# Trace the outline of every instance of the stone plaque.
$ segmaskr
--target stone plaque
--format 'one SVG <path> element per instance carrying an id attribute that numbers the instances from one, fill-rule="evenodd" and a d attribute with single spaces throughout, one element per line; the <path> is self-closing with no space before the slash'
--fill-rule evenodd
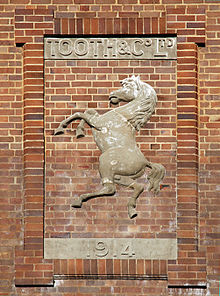
<path id="1" fill-rule="evenodd" d="M 119 60 L 142 59 L 140 60 L 157 59 L 177 59 L 176 50 L 176 37 L 156 37 L 148 38 L 150 37 L 133 38 L 100 38 L 96 37 L 90 38 L 71 38 L 73 37 L 65 38 L 60 38 L 46 37 L 44 40 L 44 59 L 72 59 L 70 60 L 84 59 L 100 60 L 104 59 L 108 60 L 112 59 Z"/>
<path id="2" fill-rule="evenodd" d="M 166 260 L 168 259 L 173 260 L 177 258 L 177 243 L 176 239 L 150 239 L 128 238 L 70 238 L 66 239 L 60 238 L 46 238 L 44 241 L 44 258 L 49 259 L 119 259 L 137 259 Z"/>

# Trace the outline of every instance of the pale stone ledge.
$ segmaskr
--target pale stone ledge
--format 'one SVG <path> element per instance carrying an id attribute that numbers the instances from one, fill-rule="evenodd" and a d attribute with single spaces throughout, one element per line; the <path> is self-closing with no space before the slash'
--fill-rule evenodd
<path id="1" fill-rule="evenodd" d="M 164 260 L 168 259 L 172 260 L 177 259 L 177 239 L 157 239 L 123 238 L 53 238 L 46 238 L 44 241 L 44 258 L 49 259 L 153 259 Z"/>

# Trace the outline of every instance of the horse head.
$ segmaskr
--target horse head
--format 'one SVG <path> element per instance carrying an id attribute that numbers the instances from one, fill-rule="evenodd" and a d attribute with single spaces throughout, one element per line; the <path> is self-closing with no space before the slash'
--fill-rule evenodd
<path id="1" fill-rule="evenodd" d="M 137 98 L 139 92 L 141 87 L 140 86 L 140 78 L 138 75 L 137 77 L 133 75 L 132 77 L 129 77 L 121 81 L 122 87 L 119 89 L 115 91 L 111 92 L 109 97 L 110 103 L 116 104 L 120 102 L 121 101 L 129 102 Z"/>
<path id="2" fill-rule="evenodd" d="M 122 101 L 130 103 L 132 107 L 129 110 L 127 116 L 125 112 L 123 114 L 133 126 L 138 130 L 149 120 L 155 109 L 156 104 L 157 100 L 157 96 L 155 91 L 152 86 L 140 80 L 140 76 L 134 76 L 129 77 L 121 81 L 122 87 L 115 91 L 111 92 L 109 97 L 110 103 L 116 104 Z"/>

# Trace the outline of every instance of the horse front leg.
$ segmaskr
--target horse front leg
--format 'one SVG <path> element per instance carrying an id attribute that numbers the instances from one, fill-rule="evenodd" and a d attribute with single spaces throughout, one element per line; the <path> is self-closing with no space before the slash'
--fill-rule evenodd
<path id="1" fill-rule="evenodd" d="M 84 126 L 86 122 L 84 119 L 82 119 L 76 129 L 76 137 L 77 139 L 85 136 L 85 131 Z"/>
<path id="2" fill-rule="evenodd" d="M 76 129 L 76 138 L 84 137 L 85 135 L 85 130 L 84 126 L 86 122 L 83 118 L 80 122 Z M 85 115 L 91 116 L 95 118 L 98 118 L 99 116 L 98 112 L 94 109 L 89 109 L 84 112 Z"/>
<path id="3" fill-rule="evenodd" d="M 64 128 L 68 127 L 67 126 L 65 123 L 65 121 L 62 121 L 56 130 L 54 131 L 54 135 L 57 135 L 64 134 Z"/>
<path id="4" fill-rule="evenodd" d="M 98 113 L 90 112 L 80 113 L 82 112 L 76 112 L 76 113 L 72 115 L 66 119 L 62 121 L 57 129 L 55 130 L 54 135 L 64 134 L 64 129 L 73 121 L 79 119 L 83 120 L 83 122 L 81 124 L 82 127 L 86 121 L 90 126 L 99 130 L 101 130 L 100 129 L 96 123 L 98 115 Z"/>
<path id="5" fill-rule="evenodd" d="M 62 133 L 64 133 L 64 129 L 73 121 L 80 118 L 80 113 L 76 113 L 72 115 L 66 119 L 62 121 L 61 122 L 56 130 L 55 129 L 54 135 L 64 134 Z"/>

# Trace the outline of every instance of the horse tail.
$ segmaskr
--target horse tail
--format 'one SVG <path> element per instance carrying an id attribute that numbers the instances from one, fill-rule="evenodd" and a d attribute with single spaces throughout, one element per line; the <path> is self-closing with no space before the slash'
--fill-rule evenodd
<path id="1" fill-rule="evenodd" d="M 156 163 L 148 163 L 148 165 L 147 166 L 151 168 L 151 170 L 147 177 L 149 184 L 148 191 L 152 191 L 153 193 L 157 195 L 159 193 L 160 189 L 160 183 L 163 179 L 165 175 L 165 169 L 163 165 Z"/>

